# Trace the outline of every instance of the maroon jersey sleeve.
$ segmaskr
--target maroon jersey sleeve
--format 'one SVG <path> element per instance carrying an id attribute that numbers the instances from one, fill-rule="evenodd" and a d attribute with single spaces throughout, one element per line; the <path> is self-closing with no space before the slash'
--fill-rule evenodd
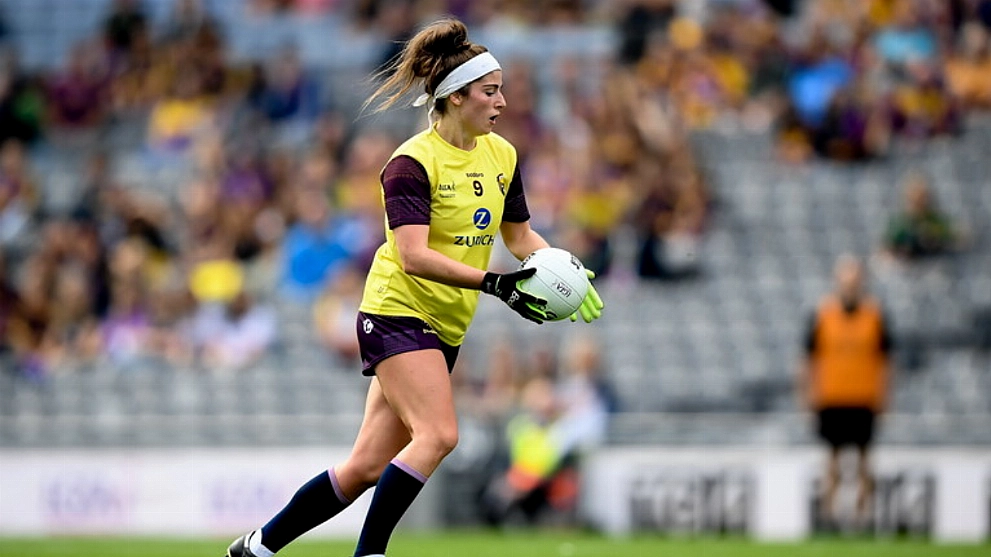
<path id="1" fill-rule="evenodd" d="M 525 222 L 530 219 L 530 214 L 527 206 L 519 165 L 517 165 L 505 199 L 505 204 L 503 217 L 503 221 L 516 223 Z"/>
<path id="2" fill-rule="evenodd" d="M 429 179 L 425 170 L 419 162 L 406 155 L 400 155 L 389 161 L 382 173 L 382 182 L 384 191 L 385 209 L 390 230 L 408 224 L 430 225 L 430 205 L 431 199 Z"/>

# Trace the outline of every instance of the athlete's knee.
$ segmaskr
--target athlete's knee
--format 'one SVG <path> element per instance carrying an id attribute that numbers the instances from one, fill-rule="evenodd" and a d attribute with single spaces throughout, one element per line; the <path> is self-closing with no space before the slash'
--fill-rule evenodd
<path id="1" fill-rule="evenodd" d="M 455 449 L 459 441 L 459 436 L 457 426 L 452 426 L 442 426 L 434 427 L 418 436 L 414 432 L 414 438 L 421 443 L 425 445 L 441 459 L 446 456 Z"/>

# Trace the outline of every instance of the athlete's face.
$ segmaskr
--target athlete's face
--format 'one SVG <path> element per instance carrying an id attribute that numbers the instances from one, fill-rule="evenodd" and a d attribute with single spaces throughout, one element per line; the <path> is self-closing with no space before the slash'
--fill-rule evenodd
<path id="1" fill-rule="evenodd" d="M 470 84 L 467 95 L 458 95 L 461 101 L 460 105 L 461 119 L 466 132 L 475 136 L 487 134 L 493 130 L 496 120 L 507 105 L 502 90 L 502 70 L 495 70 Z"/>

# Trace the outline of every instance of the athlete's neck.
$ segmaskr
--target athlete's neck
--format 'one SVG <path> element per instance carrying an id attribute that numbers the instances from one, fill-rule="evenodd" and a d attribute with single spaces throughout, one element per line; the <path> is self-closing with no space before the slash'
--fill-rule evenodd
<path id="1" fill-rule="evenodd" d="M 434 124 L 435 129 L 442 139 L 451 145 L 461 150 L 470 151 L 474 149 L 476 145 L 476 136 L 467 132 L 458 120 L 450 115 L 447 115 L 439 120 Z"/>

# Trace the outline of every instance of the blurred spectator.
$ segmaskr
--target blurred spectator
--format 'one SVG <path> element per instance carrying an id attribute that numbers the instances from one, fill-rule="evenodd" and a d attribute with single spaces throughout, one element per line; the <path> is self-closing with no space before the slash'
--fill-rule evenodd
<path id="1" fill-rule="evenodd" d="M 0 361 L 5 361 L 4 358 L 12 351 L 11 336 L 11 325 L 19 308 L 19 295 L 10 280 L 6 252 L 0 247 Z"/>
<path id="2" fill-rule="evenodd" d="M 991 109 L 991 38 L 987 29 L 975 22 L 967 22 L 962 29 L 959 48 L 948 56 L 945 69 L 948 88 L 961 103 L 964 108 Z"/>
<path id="3" fill-rule="evenodd" d="M 560 443 L 566 452 L 576 457 L 606 441 L 609 414 L 618 410 L 618 402 L 615 391 L 605 378 L 601 349 L 591 336 L 581 336 L 562 343 L 563 363 L 562 369 L 565 374 L 558 382 L 556 391 L 561 409 L 559 420 Z"/>
<path id="4" fill-rule="evenodd" d="M 458 409 L 481 421 L 498 436 L 503 432 L 506 421 L 511 417 L 515 407 L 522 371 L 519 365 L 519 348 L 505 338 L 499 337 L 488 343 L 488 352 L 483 376 L 473 376 L 469 373 L 461 373 L 457 368 L 451 378 L 455 382 Z"/>
<path id="5" fill-rule="evenodd" d="M 45 350 L 46 366 L 54 370 L 73 363 L 85 363 L 95 361 L 100 354 L 101 342 L 98 320 L 93 312 L 93 304 L 91 298 L 94 289 L 90 282 L 91 277 L 83 265 L 77 263 L 62 267 L 55 281 L 51 321 L 45 336 Z"/>
<path id="6" fill-rule="evenodd" d="M 326 283 L 335 279 L 339 271 L 345 268 L 350 259 L 352 246 L 347 221 L 341 216 L 335 216 L 322 191 L 298 190 L 296 196 L 294 209 L 297 221 L 290 226 L 283 241 L 283 261 L 281 290 L 283 294 L 298 301 L 308 302 L 314 299 L 323 289 Z"/>
<path id="7" fill-rule="evenodd" d="M 0 144 L 0 247 L 9 244 L 27 227 L 39 204 L 39 194 L 36 182 L 30 170 L 24 147 L 18 139 L 9 139 Z"/>
<path id="8" fill-rule="evenodd" d="M 196 38 L 202 31 L 212 24 L 212 18 L 201 0 L 175 0 L 164 28 L 163 39 L 167 41 L 187 40 Z"/>
<path id="9" fill-rule="evenodd" d="M 117 187 L 110 173 L 111 157 L 107 151 L 97 151 L 88 157 L 80 177 L 80 193 L 70 213 L 77 220 L 94 223 L 102 220 L 105 210 L 104 197 L 109 195 Z"/>
<path id="10" fill-rule="evenodd" d="M 508 462 L 505 470 L 494 477 L 486 493 L 485 503 L 487 519 L 496 524 L 509 520 L 515 512 L 521 512 L 529 523 L 540 521 L 549 509 L 557 519 L 572 520 L 579 482 L 574 468 L 584 452 L 602 443 L 605 439 L 609 414 L 619 409 L 615 393 L 603 375 L 601 347 L 590 337 L 580 336 L 563 343 L 561 347 L 563 377 L 556 381 L 558 367 L 553 352 L 545 349 L 532 350 L 529 370 L 516 398 L 520 370 L 516 366 L 516 350 L 509 343 L 500 343 L 493 347 L 490 371 L 483 390 L 473 403 L 473 409 L 499 424 L 507 418 L 505 433 L 508 446 Z M 519 404 L 514 416 L 510 411 L 513 400 Z"/>
<path id="11" fill-rule="evenodd" d="M 108 312 L 101 325 L 101 335 L 103 343 L 103 351 L 111 363 L 123 367 L 134 365 L 147 360 L 150 355 L 148 340 L 151 330 L 151 324 L 145 285 L 135 273 L 118 273 L 111 284 L 111 300 Z M 139 258 L 143 257 L 136 241 L 124 242 L 115 252 L 115 266 L 125 266 L 136 271 L 140 264 Z M 126 258 L 132 261 L 121 261 Z"/>
<path id="12" fill-rule="evenodd" d="M 798 63 L 789 80 L 788 86 L 790 99 L 802 123 L 811 128 L 818 128 L 825 118 L 834 95 L 841 89 L 850 85 L 855 77 L 855 70 L 849 62 L 831 52 L 826 44 L 820 36 L 819 41 L 813 41 L 807 48 L 804 61 Z"/>
<path id="13" fill-rule="evenodd" d="M 501 524 L 511 518 L 512 513 L 521 511 L 528 523 L 535 524 L 548 509 L 565 516 L 574 509 L 577 493 L 577 476 L 567 444 L 569 435 L 560 426 L 561 409 L 551 379 L 535 375 L 521 388 L 519 413 L 506 426 L 506 439 L 509 449 L 508 469 L 493 479 L 485 495 L 486 519 L 492 524 Z"/>
<path id="14" fill-rule="evenodd" d="M 83 128 L 93 126 L 102 122 L 108 108 L 108 71 L 104 64 L 101 53 L 91 41 L 84 41 L 71 50 L 67 65 L 64 70 L 52 76 L 48 84 L 49 114 L 52 123 L 57 126 L 72 128 Z"/>
<path id="15" fill-rule="evenodd" d="M 313 306 L 313 321 L 318 339 L 328 351 L 343 361 L 351 361 L 358 357 L 359 353 L 358 339 L 355 327 L 355 318 L 362 298 L 364 282 L 364 273 L 352 266 L 348 266 L 342 269 L 332 281 L 328 281 L 325 288 Z"/>
<path id="16" fill-rule="evenodd" d="M 2 48 L 0 52 L 0 143 L 6 143 L 10 138 L 29 143 L 37 139 L 41 134 L 43 122 L 44 102 L 43 90 L 36 78 L 22 71 L 16 52 L 13 48 Z"/>
<path id="17" fill-rule="evenodd" d="M 891 348 L 890 326 L 879 303 L 868 294 L 865 288 L 864 271 L 860 262 L 851 256 L 843 256 L 837 260 L 835 268 L 835 292 L 824 297 L 811 320 L 805 336 L 806 359 L 800 377 L 800 394 L 806 407 L 818 416 L 818 434 L 830 449 L 819 512 L 826 524 L 835 526 L 839 518 L 836 507 L 836 494 L 841 480 L 840 457 L 843 447 L 854 446 L 858 453 L 858 487 L 856 504 L 855 523 L 862 527 L 871 515 L 869 506 L 874 487 L 869 461 L 869 451 L 873 440 L 875 417 L 886 410 L 889 385 L 888 361 Z"/>
<path id="18" fill-rule="evenodd" d="M 242 290 L 236 294 L 227 303 L 202 303 L 193 318 L 192 325 L 193 340 L 200 364 L 207 369 L 233 370 L 242 369 L 259 360 L 276 340 L 277 325 L 274 310 L 269 306 L 256 303 L 253 296 Z"/>
<path id="19" fill-rule="evenodd" d="M 211 108 L 201 94 L 202 86 L 199 75 L 189 67 L 180 71 L 176 77 L 169 95 L 154 104 L 148 120 L 148 146 L 156 153 L 183 153 L 188 149 L 197 133 L 204 132 L 212 122 L 213 116 Z"/>
<path id="20" fill-rule="evenodd" d="M 625 64 L 634 64 L 642 58 L 646 50 L 646 45 L 658 34 L 664 31 L 676 13 L 676 3 L 672 0 L 640 0 L 633 2 L 629 2 L 627 10 L 619 19 L 618 26 L 618 35 L 622 40 L 619 51 L 619 60 Z"/>
<path id="21" fill-rule="evenodd" d="M 944 134 L 952 134 L 958 131 L 960 124 L 960 115 L 956 100 L 949 93 L 936 67 L 927 64 L 911 63 L 906 65 L 906 74 L 910 79 L 896 87 L 892 94 L 892 125 L 894 130 L 908 137 L 923 138 Z"/>
<path id="22" fill-rule="evenodd" d="M 70 223 L 69 232 L 71 239 L 69 249 L 71 254 L 66 261 L 70 264 L 79 265 L 86 276 L 85 282 L 88 288 L 87 297 L 92 315 L 99 319 L 106 317 L 110 303 L 110 287 L 111 277 L 107 252 L 100 239 L 100 233 L 95 221 L 73 217 Z"/>
<path id="23" fill-rule="evenodd" d="M 214 256 L 192 264 L 188 276 L 188 288 L 193 297 L 198 304 L 222 304 L 230 301 L 243 291 L 245 284 L 244 272 L 242 266 L 234 260 L 224 257 L 219 253 Z"/>
<path id="24" fill-rule="evenodd" d="M 103 34 L 105 43 L 113 59 L 126 63 L 123 59 L 130 55 L 137 35 L 148 32 L 147 17 L 138 0 L 114 0 L 103 24 Z"/>
<path id="25" fill-rule="evenodd" d="M 111 66 L 110 95 L 114 114 L 123 118 L 140 116 L 166 93 L 174 80 L 180 60 L 192 58 L 188 54 L 188 41 L 173 41 L 158 45 L 154 44 L 148 31 L 143 31 L 135 36 L 127 61 L 118 61 Z"/>
<path id="26" fill-rule="evenodd" d="M 222 175 L 220 186 L 220 201 L 225 207 L 232 203 L 236 204 L 241 203 L 252 209 L 257 209 L 274 196 L 274 186 L 268 176 L 262 160 L 247 147 L 233 149 L 228 158 L 227 164 L 221 169 Z"/>
<path id="27" fill-rule="evenodd" d="M 253 85 L 248 98 L 250 104 L 266 118 L 272 122 L 281 123 L 293 120 L 310 123 L 316 119 L 320 111 L 320 92 L 318 83 L 304 68 L 298 50 L 294 47 L 284 47 L 279 54 L 268 62 L 259 76 L 260 81 Z"/>
<path id="28" fill-rule="evenodd" d="M 937 41 L 932 30 L 923 25 L 915 1 L 899 1 L 893 3 L 893 19 L 890 25 L 885 25 L 875 37 L 874 46 L 878 53 L 885 62 L 897 69 L 911 63 L 927 62 L 933 59 L 937 54 Z"/>
<path id="29" fill-rule="evenodd" d="M 710 202 L 704 180 L 687 151 L 679 150 L 669 163 L 668 174 L 663 174 L 661 165 L 645 165 L 643 174 L 646 190 L 634 222 L 640 239 L 637 256 L 637 274 L 644 279 L 675 280 L 694 277 L 700 272 L 699 263 L 700 235 L 704 230 Z"/>
<path id="30" fill-rule="evenodd" d="M 415 27 L 417 23 L 414 9 L 417 3 L 412 0 L 366 0 L 358 4 L 366 4 L 373 14 L 374 18 L 372 22 L 378 35 L 382 38 L 376 68 L 383 68 L 400 53 L 403 43 L 410 39 L 416 30 Z"/>
<path id="31" fill-rule="evenodd" d="M 887 112 L 877 103 L 868 85 L 863 82 L 857 82 L 838 91 L 830 102 L 824 118 L 818 129 L 813 132 L 812 145 L 818 154 L 831 159 L 842 161 L 861 161 L 883 156 L 888 150 L 892 130 Z"/>
<path id="32" fill-rule="evenodd" d="M 40 254 L 35 254 L 24 263 L 16 280 L 16 288 L 18 296 L 17 304 L 8 322 L 9 342 L 13 350 L 16 368 L 19 374 L 32 379 L 42 379 L 49 371 L 46 360 L 46 334 L 50 327 L 52 316 L 51 299 L 52 285 L 54 281 L 54 265 L 52 261 Z"/>
<path id="33" fill-rule="evenodd" d="M 922 172 L 914 171 L 905 178 L 903 189 L 905 206 L 903 212 L 891 218 L 884 240 L 887 253 L 904 260 L 917 259 L 946 253 L 956 246 L 958 236 L 949 217 L 940 211 L 932 195 L 928 178 Z"/>
<path id="34" fill-rule="evenodd" d="M 199 77 L 201 92 L 207 99 L 216 102 L 224 102 L 225 95 L 229 97 L 240 92 L 246 82 L 246 74 L 241 68 L 231 65 L 227 58 L 227 52 L 218 26 L 208 20 L 201 25 L 197 32 L 191 39 L 179 42 L 179 44 L 189 43 L 193 65 Z"/>
<path id="35" fill-rule="evenodd" d="M 149 325 L 146 337 L 145 351 L 152 357 L 174 366 L 188 366 L 194 363 L 194 349 L 191 334 L 191 323 L 193 311 L 196 306 L 195 300 L 188 288 L 183 285 L 173 282 L 161 286 L 150 293 L 149 300 Z"/>
<path id="36" fill-rule="evenodd" d="M 366 132 L 355 138 L 346 151 L 343 166 L 333 182 L 329 193 L 332 204 L 342 212 L 355 220 L 357 224 L 365 229 L 367 236 L 354 238 L 354 244 L 351 248 L 352 253 L 361 259 L 361 264 L 370 264 L 373 252 L 384 238 L 380 229 L 384 213 L 381 197 L 380 175 L 381 169 L 381 161 L 387 160 L 397 145 L 391 137 L 379 132 Z M 324 173 L 332 169 L 322 169 Z"/>

